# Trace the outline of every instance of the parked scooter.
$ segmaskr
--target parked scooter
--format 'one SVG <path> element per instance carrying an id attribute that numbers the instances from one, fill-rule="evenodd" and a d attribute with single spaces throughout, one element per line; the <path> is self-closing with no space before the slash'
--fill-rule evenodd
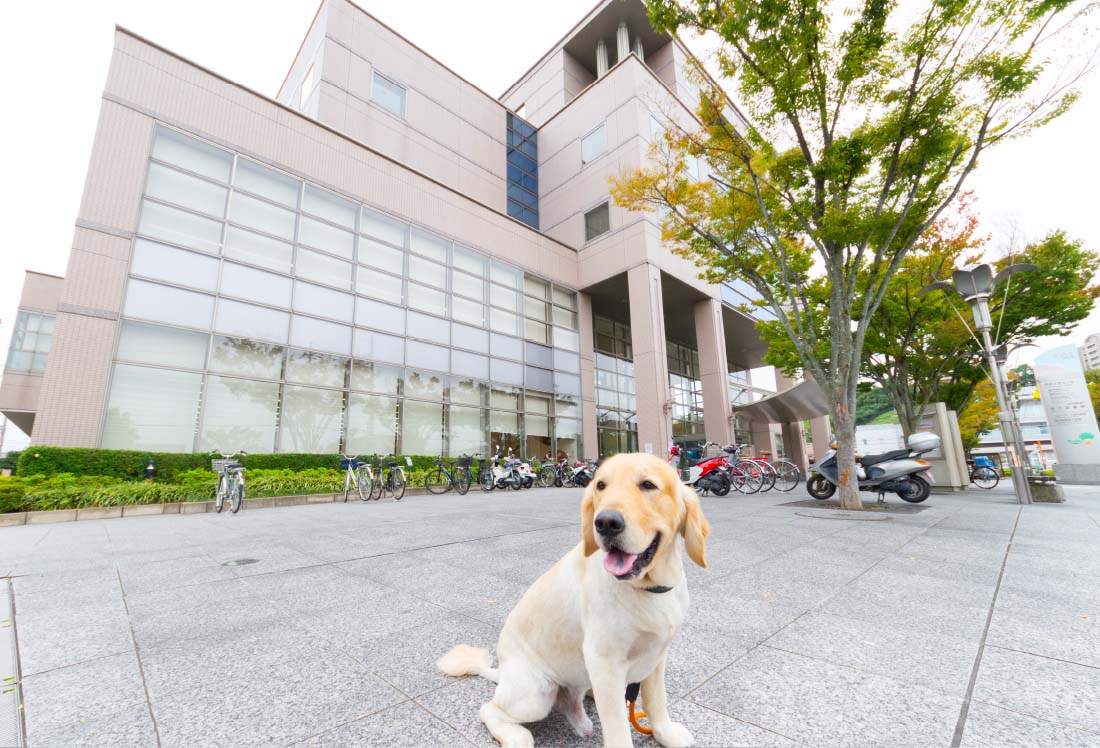
<path id="1" fill-rule="evenodd" d="M 684 457 L 682 447 L 674 444 L 670 449 L 668 461 L 679 473 L 683 482 L 694 487 L 699 494 L 713 493 L 719 496 L 728 494 L 733 485 L 729 472 L 729 463 L 723 450 L 718 456 L 705 457 L 695 460 Z M 721 448 L 717 443 L 706 443 L 703 448 L 712 447 Z"/>
<path id="2" fill-rule="evenodd" d="M 523 483 L 523 479 L 519 471 L 520 459 L 513 457 L 510 448 L 506 457 L 498 451 L 492 458 L 492 466 L 493 484 L 494 488 L 519 490 Z"/>
<path id="3" fill-rule="evenodd" d="M 535 483 L 538 477 L 538 475 L 527 461 L 521 461 L 517 468 L 521 479 L 521 487 L 527 489 L 531 488 Z"/>
<path id="4" fill-rule="evenodd" d="M 940 436 L 929 433 L 913 433 L 907 441 L 909 448 L 874 455 L 866 455 L 861 458 L 858 465 L 859 490 L 877 492 L 880 504 L 885 502 L 884 496 L 886 492 L 896 493 L 899 498 L 911 503 L 921 503 L 930 495 L 931 465 L 928 461 L 916 458 L 920 455 L 938 449 L 941 444 Z M 835 493 L 838 479 L 837 448 L 835 440 L 819 462 L 810 468 L 811 476 L 807 482 L 807 490 L 812 497 L 819 500 L 826 500 Z"/>
<path id="5" fill-rule="evenodd" d="M 590 459 L 585 461 L 577 460 L 573 462 L 572 468 L 566 468 L 572 471 L 572 475 L 570 481 L 573 485 L 584 488 L 591 482 L 599 462 Z"/>

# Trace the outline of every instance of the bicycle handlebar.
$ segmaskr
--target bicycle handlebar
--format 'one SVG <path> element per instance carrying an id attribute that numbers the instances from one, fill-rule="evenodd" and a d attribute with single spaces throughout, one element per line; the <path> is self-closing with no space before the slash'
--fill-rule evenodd
<path id="1" fill-rule="evenodd" d="M 213 449 L 209 454 L 212 456 L 216 455 L 221 457 L 223 459 L 231 459 L 238 456 L 247 456 L 247 451 L 243 450 L 239 450 L 233 453 L 229 454 L 222 453 L 217 449 Z"/>

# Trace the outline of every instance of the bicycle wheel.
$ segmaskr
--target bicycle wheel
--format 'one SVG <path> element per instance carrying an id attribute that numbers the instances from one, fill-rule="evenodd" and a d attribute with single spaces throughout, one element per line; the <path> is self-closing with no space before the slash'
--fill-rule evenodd
<path id="1" fill-rule="evenodd" d="M 971 479 L 974 484 L 980 488 L 988 490 L 994 488 L 999 482 L 999 477 L 996 472 L 992 468 L 984 467 L 979 467 L 972 474 Z"/>
<path id="2" fill-rule="evenodd" d="M 754 460 L 761 471 L 763 480 L 761 488 L 761 492 L 766 492 L 775 486 L 777 475 L 775 469 L 768 463 Z"/>
<path id="3" fill-rule="evenodd" d="M 232 484 L 230 495 L 230 510 L 232 514 L 236 514 L 240 509 L 243 503 L 245 496 L 245 485 L 238 474 Z"/>
<path id="4" fill-rule="evenodd" d="M 764 484 L 764 476 L 759 464 L 751 460 L 739 460 L 736 464 L 736 468 L 744 477 L 743 493 L 754 494 L 759 492 Z"/>
<path id="5" fill-rule="evenodd" d="M 557 477 L 556 472 L 553 467 L 546 465 L 540 468 L 538 482 L 540 487 L 544 487 L 544 488 L 553 486 Z"/>
<path id="6" fill-rule="evenodd" d="M 357 491 L 360 501 L 364 502 L 369 500 L 373 494 L 373 479 L 367 470 L 365 465 L 360 465 L 357 470 L 357 479 L 356 483 Z"/>
<path id="7" fill-rule="evenodd" d="M 345 470 L 345 480 L 343 498 L 344 503 L 346 503 L 352 488 L 352 484 L 353 478 L 351 469 L 349 468 Z"/>
<path id="8" fill-rule="evenodd" d="M 782 492 L 788 492 L 794 489 L 800 481 L 801 477 L 800 471 L 794 464 L 787 461 L 782 461 L 772 466 L 776 472 L 776 487 Z"/>
<path id="9" fill-rule="evenodd" d="M 457 467 L 454 474 L 455 488 L 456 492 L 460 495 L 466 495 L 470 489 L 471 481 L 470 469 L 463 467 Z"/>
<path id="10" fill-rule="evenodd" d="M 449 490 L 451 486 L 451 476 L 441 467 L 437 467 L 425 476 L 424 483 L 429 493 L 436 494 L 441 494 Z"/>
<path id="11" fill-rule="evenodd" d="M 228 481 L 227 477 L 224 473 L 219 475 L 216 491 L 215 500 L 215 509 L 216 513 L 221 513 L 228 491 Z"/>
<path id="12" fill-rule="evenodd" d="M 406 480 L 402 470 L 399 468 L 392 472 L 391 488 L 393 495 L 394 501 L 400 501 L 404 496 L 406 488 Z"/>
<path id="13" fill-rule="evenodd" d="M 491 468 L 486 468 L 482 469 L 479 469 L 479 481 L 481 490 L 486 492 L 494 490 L 495 483 Z"/>

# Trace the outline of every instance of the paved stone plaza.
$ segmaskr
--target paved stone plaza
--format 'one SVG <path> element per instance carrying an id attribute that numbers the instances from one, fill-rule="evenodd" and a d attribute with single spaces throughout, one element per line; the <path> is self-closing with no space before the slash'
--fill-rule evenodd
<path id="1" fill-rule="evenodd" d="M 240 515 L 161 516 L 0 529 L 0 576 L 12 576 L 28 748 L 199 748 L 495 745 L 476 716 L 492 685 L 480 679 L 453 680 L 434 673 L 433 661 L 456 642 L 493 647 L 499 626 L 524 589 L 579 539 L 579 490 L 537 490 L 460 496 L 411 496 L 404 501 L 243 511 Z M 1006 489 L 930 499 L 919 512 L 874 515 L 875 522 L 834 519 L 835 512 L 781 505 L 806 497 L 801 487 L 791 495 L 709 497 L 703 501 L 712 527 L 708 570 L 690 569 L 692 609 L 671 650 L 669 676 L 673 716 L 687 725 L 701 746 L 1096 746 L 1100 741 L 1100 489 L 1070 488 L 1066 505 L 1016 506 Z M 555 714 L 533 728 L 538 746 L 599 745 L 573 736 L 563 718 Z M 636 746 L 657 745 L 639 735 Z"/>

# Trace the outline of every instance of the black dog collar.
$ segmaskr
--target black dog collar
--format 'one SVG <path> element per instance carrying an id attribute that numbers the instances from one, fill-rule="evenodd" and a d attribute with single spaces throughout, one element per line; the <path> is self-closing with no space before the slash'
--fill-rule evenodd
<path id="1" fill-rule="evenodd" d="M 642 588 L 644 591 L 656 594 L 660 594 L 669 592 L 674 588 L 665 586 L 654 586 Z"/>

